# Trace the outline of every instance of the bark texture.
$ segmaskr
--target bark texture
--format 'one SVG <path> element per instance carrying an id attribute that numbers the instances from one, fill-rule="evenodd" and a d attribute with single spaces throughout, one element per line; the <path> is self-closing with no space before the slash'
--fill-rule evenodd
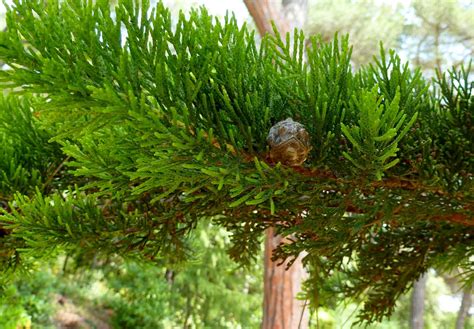
<path id="1" fill-rule="evenodd" d="M 301 260 L 304 255 L 300 254 L 290 268 L 286 270 L 287 261 L 279 266 L 271 260 L 273 250 L 281 243 L 286 241 L 280 235 L 274 236 L 274 228 L 269 228 L 266 233 L 264 263 L 264 313 L 262 329 L 280 329 L 307 328 L 309 321 L 309 314 L 308 310 L 305 306 L 305 301 L 296 299 L 297 293 L 301 291 L 302 284 L 303 280 L 307 278 L 307 273 L 304 269 Z"/>
<path id="2" fill-rule="evenodd" d="M 306 23 L 308 4 L 308 0 L 244 0 L 244 2 L 254 20 L 260 35 L 264 35 L 267 33 L 272 33 L 272 28 L 271 21 L 274 21 L 278 28 L 280 33 L 283 34 L 287 32 L 291 32 L 294 28 L 302 29 Z"/>
<path id="3" fill-rule="evenodd" d="M 424 329 L 424 308 L 425 294 L 427 278 L 427 274 L 425 274 L 421 277 L 414 283 L 411 301 L 410 329 Z"/>

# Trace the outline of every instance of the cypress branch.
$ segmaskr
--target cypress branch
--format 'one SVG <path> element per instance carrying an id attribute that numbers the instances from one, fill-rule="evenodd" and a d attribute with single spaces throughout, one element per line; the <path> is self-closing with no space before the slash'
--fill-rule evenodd
<path id="1" fill-rule="evenodd" d="M 0 59 L 10 67 L 0 72 L 0 84 L 14 94 L 0 101 L 0 141 L 6 155 L 0 161 L 2 214 L 0 218 L 0 264 L 28 264 L 29 260 L 66 251 L 87 250 L 151 259 L 176 261 L 187 257 L 186 235 L 202 219 L 209 219 L 233 232 L 230 254 L 242 264 L 252 261 L 263 231 L 271 225 L 284 236 L 293 235 L 294 242 L 276 248 L 274 259 L 292 258 L 305 249 L 309 256 L 304 260 L 311 270 L 306 293 L 314 308 L 330 298 L 324 293 L 336 278 L 345 278 L 334 293 L 365 300 L 360 319 L 373 322 L 391 313 L 397 297 L 409 288 L 412 282 L 431 266 L 447 269 L 458 266 L 468 269 L 473 255 L 473 106 L 471 66 L 441 74 L 431 87 L 417 70 L 412 70 L 392 51 L 383 50 L 373 64 L 354 72 L 350 62 L 351 50 L 346 36 L 325 44 L 320 37 L 311 37 L 304 62 L 305 35 L 296 30 L 293 37 L 267 34 L 257 45 L 254 34 L 230 16 L 221 23 L 202 9 L 181 16 L 173 26 L 169 12 L 161 3 L 151 11 L 149 1 L 120 0 L 112 9 L 107 1 L 16 0 L 7 13 L 8 30 L 0 35 Z M 297 168 L 270 162 L 266 140 L 270 127 L 289 117 L 302 123 L 310 135 L 312 150 L 306 163 Z M 466 271 L 466 283 L 473 280 L 472 271 Z"/>

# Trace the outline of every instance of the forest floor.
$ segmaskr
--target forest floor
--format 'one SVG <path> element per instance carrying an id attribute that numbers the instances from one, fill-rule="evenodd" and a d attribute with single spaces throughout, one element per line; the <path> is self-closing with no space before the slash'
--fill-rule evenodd
<path id="1" fill-rule="evenodd" d="M 113 329 L 109 322 L 112 315 L 112 310 L 98 308 L 92 305 L 78 306 L 75 301 L 63 295 L 57 294 L 55 297 L 57 305 L 57 310 L 54 317 L 54 323 L 56 328 L 61 329 Z"/>

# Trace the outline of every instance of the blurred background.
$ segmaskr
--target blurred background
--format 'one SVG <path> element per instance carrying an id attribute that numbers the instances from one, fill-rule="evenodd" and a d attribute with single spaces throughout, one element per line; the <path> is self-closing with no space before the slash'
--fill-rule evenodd
<path id="1" fill-rule="evenodd" d="M 0 329 L 37 328 L 260 328 L 261 317 L 263 267 L 259 258 L 248 268 L 240 268 L 227 257 L 225 249 L 229 242 L 228 232 L 203 222 L 189 239 L 195 258 L 178 268 L 168 268 L 163 264 L 142 264 L 118 258 L 94 259 L 93 255 L 78 255 L 60 258 L 27 277 L 22 278 L 6 288 L 6 294 L 0 298 Z M 472 60 L 474 53 L 474 0 L 309 0 L 304 11 L 292 16 L 303 21 L 290 21 L 290 25 L 302 26 L 306 35 L 320 34 L 324 40 L 331 40 L 335 33 L 349 34 L 353 50 L 352 60 L 355 68 L 369 64 L 379 52 L 381 40 L 385 48 L 392 48 L 412 67 L 420 67 L 427 79 L 434 77 L 437 69 L 442 71 Z M 431 329 L 453 328 L 474 328 L 472 297 L 472 289 L 461 290 L 455 273 L 439 273 L 432 268 L 406 295 L 402 296 L 392 317 L 379 324 L 372 325 L 367 328 L 413 328 L 413 303 L 424 303 L 424 328 Z M 182 10 L 185 14 L 191 7 L 204 6 L 219 19 L 233 12 L 239 22 L 259 31 L 259 20 L 249 12 L 248 5 L 252 0 L 163 0 L 175 18 Z M 349 328 L 356 319 L 355 314 L 360 305 L 355 301 L 340 301 L 311 315 L 312 327 L 327 329 Z M 292 0 L 253 0 L 254 5 L 279 6 Z M 5 6 L 0 6 L 0 28 L 5 28 Z"/>
<path id="2" fill-rule="evenodd" d="M 352 61 L 356 66 L 367 64 L 379 51 L 379 42 L 383 40 L 384 48 L 394 48 L 404 61 L 409 61 L 411 65 L 421 67 L 427 75 L 431 75 L 435 69 L 446 69 L 468 61 L 474 56 L 474 1 L 470 0 L 308 0 L 307 10 L 302 25 L 306 35 L 321 34 L 326 41 L 332 39 L 335 33 L 349 34 L 353 50 Z M 176 16 L 180 10 L 187 11 L 192 7 L 205 6 L 214 16 L 221 17 L 233 12 L 239 21 L 255 29 L 255 23 L 243 0 L 224 1 L 220 0 L 165 0 L 164 2 Z M 250 0 L 249 2 L 262 3 L 269 2 L 278 8 L 278 0 Z"/>

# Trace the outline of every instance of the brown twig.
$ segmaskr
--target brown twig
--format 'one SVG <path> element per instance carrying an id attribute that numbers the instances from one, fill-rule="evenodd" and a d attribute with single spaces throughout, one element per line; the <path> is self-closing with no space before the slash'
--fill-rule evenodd
<path id="1" fill-rule="evenodd" d="M 58 165 L 54 171 L 54 172 L 49 175 L 48 176 L 44 184 L 43 185 L 43 190 L 47 186 L 49 185 L 56 175 L 61 169 L 64 165 L 70 158 L 70 156 L 67 156 L 67 157 L 63 159 L 59 165 Z"/>

